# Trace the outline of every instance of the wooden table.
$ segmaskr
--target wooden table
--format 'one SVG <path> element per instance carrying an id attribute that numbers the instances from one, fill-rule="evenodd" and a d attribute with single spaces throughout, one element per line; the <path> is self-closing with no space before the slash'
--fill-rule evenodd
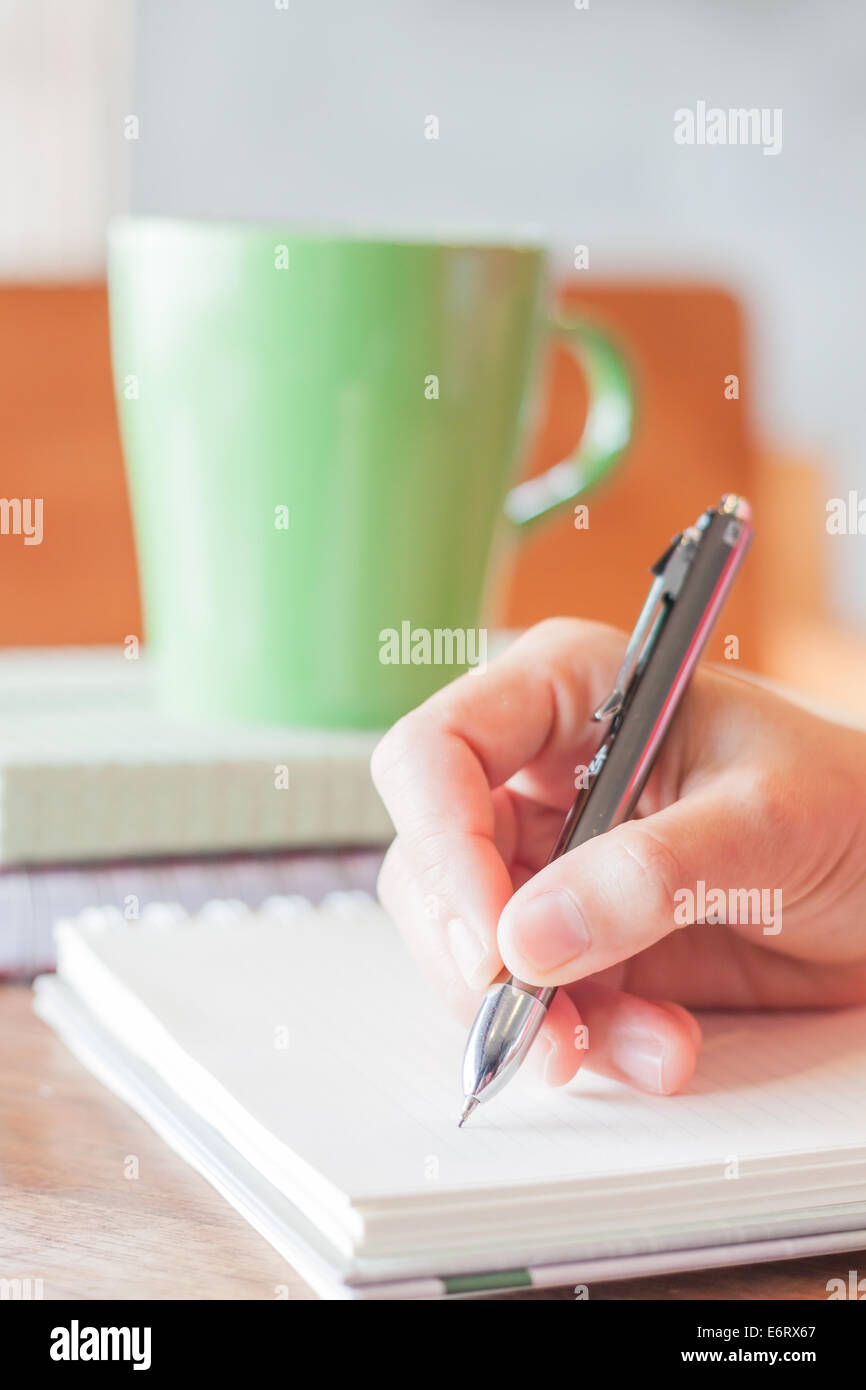
<path id="1" fill-rule="evenodd" d="M 314 1299 L 312 1291 L 259 1235 L 131 1111 L 86 1072 L 51 1031 L 32 1012 L 28 987 L 8 984 L 0 991 L 0 1278 L 42 1279 L 46 1299 Z M 866 1252 L 718 1271 L 592 1285 L 591 1299 L 745 1299 L 826 1300 L 826 1280 L 866 1266 Z M 572 1289 L 501 1295 L 513 1299 L 573 1299 Z"/>

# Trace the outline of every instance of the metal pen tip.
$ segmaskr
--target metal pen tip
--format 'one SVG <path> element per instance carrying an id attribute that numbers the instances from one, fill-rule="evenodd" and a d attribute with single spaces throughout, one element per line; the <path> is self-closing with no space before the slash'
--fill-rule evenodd
<path id="1" fill-rule="evenodd" d="M 462 1128 L 464 1123 L 478 1106 L 479 1102 L 478 1098 L 474 1096 L 469 1096 L 465 1098 L 464 1109 L 458 1123 L 458 1128 Z"/>

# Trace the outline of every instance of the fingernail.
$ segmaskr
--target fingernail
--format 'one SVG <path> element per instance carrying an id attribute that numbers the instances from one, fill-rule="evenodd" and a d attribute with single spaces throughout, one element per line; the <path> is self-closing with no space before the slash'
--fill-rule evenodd
<path id="1" fill-rule="evenodd" d="M 671 1001 L 651 1001 L 657 1004 L 683 1023 L 696 1049 L 699 1049 L 702 1043 L 702 1032 L 698 1020 L 685 1008 Z"/>
<path id="2" fill-rule="evenodd" d="M 474 988 L 483 988 L 490 983 L 494 973 L 492 953 L 483 939 L 462 918 L 453 918 L 448 922 L 446 930 L 450 948 L 455 962 L 468 985 Z"/>
<path id="3" fill-rule="evenodd" d="M 625 1077 L 642 1087 L 657 1093 L 664 1093 L 664 1048 L 660 1040 L 652 1035 L 636 1034 L 622 1034 L 612 1037 L 609 1041 L 612 1060 Z"/>
<path id="4" fill-rule="evenodd" d="M 544 1034 L 540 1041 L 544 1048 L 541 1061 L 543 1081 L 547 1084 L 555 1083 L 555 1067 L 558 1054 L 558 1043 L 552 1038 Z"/>
<path id="5" fill-rule="evenodd" d="M 558 890 L 545 893 L 521 903 L 507 906 L 503 913 L 502 927 L 511 945 L 529 966 L 544 972 L 560 967 L 586 951 L 590 944 L 589 934 L 578 904 L 568 890 Z"/>
<path id="6" fill-rule="evenodd" d="M 540 1083 L 544 1083 L 547 1078 L 547 1063 L 552 1054 L 555 1045 L 552 1039 L 546 1032 L 542 1031 L 533 1042 L 528 1055 L 525 1069 Z"/>

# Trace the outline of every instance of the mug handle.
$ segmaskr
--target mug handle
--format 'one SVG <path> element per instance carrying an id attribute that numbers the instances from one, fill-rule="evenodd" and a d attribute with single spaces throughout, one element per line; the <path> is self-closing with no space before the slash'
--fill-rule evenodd
<path id="1" fill-rule="evenodd" d="M 549 334 L 568 348 L 589 383 L 589 403 L 584 430 L 572 453 L 541 474 L 516 485 L 505 497 L 504 510 L 509 520 L 521 528 L 552 514 L 593 487 L 605 477 L 619 460 L 631 438 L 634 409 L 634 398 L 631 374 L 617 348 L 596 327 L 585 321 L 554 317 L 549 322 Z"/>

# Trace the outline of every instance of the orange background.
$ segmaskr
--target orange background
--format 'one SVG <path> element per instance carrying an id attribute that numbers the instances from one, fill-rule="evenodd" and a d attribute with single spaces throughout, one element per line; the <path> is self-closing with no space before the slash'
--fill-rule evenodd
<path id="1" fill-rule="evenodd" d="M 747 382 L 742 317 L 734 300 L 713 288 L 628 285 L 622 288 L 568 289 L 560 296 L 561 307 L 588 317 L 610 332 L 627 354 L 635 380 L 637 403 L 634 442 L 609 480 L 588 498 L 589 529 L 576 530 L 570 513 L 535 531 L 523 549 L 502 597 L 506 620 L 522 627 L 552 612 L 589 616 L 631 628 L 649 585 L 648 569 L 675 534 L 729 490 L 752 498 L 756 462 L 747 424 L 745 391 L 739 400 L 725 400 L 724 378 L 733 372 Z M 586 398 L 577 368 L 563 350 L 555 354 L 550 413 L 531 454 L 532 473 L 564 456 L 579 434 Z M 730 597 L 710 651 L 718 655 L 726 632 L 740 637 L 740 659 L 754 667 L 760 659 L 751 560 Z"/>
<path id="2" fill-rule="evenodd" d="M 0 432 L 3 447 L 2 496 L 43 498 L 44 538 L 40 546 L 25 546 L 22 538 L 8 536 L 0 547 L 0 591 L 7 597 L 0 607 L 0 644 L 23 645 L 114 643 L 131 633 L 140 634 L 141 624 L 131 528 L 112 391 L 105 287 L 101 285 L 58 288 L 0 288 Z"/>
<path id="3" fill-rule="evenodd" d="M 533 532 L 501 584 L 496 620 L 522 626 L 552 613 L 583 614 L 631 627 L 648 586 L 647 568 L 674 534 L 727 490 L 742 491 L 753 500 L 761 537 L 728 604 L 712 651 L 718 656 L 726 632 L 740 636 L 740 661 L 754 669 L 766 669 L 765 626 L 786 604 L 820 608 L 820 547 L 810 498 L 811 531 L 795 524 L 799 493 L 786 483 L 786 526 L 777 525 L 779 488 L 771 480 L 781 472 L 758 461 L 748 421 L 749 377 L 742 316 L 734 299 L 714 288 L 638 285 L 600 288 L 568 287 L 562 294 L 563 306 L 591 317 L 614 333 L 629 357 L 636 380 L 638 411 L 634 444 L 614 477 L 589 498 L 590 529 L 575 530 L 570 512 Z M 95 284 L 70 287 L 0 287 L 0 435 L 3 441 L 3 495 L 44 498 L 44 541 L 28 547 L 16 536 L 0 546 L 0 645 L 117 643 L 142 629 L 131 529 L 111 384 L 105 287 Z M 581 429 L 586 395 L 578 372 L 568 355 L 559 350 L 552 359 L 552 390 L 546 420 L 530 451 L 529 470 L 536 471 L 568 453 Z M 741 399 L 725 400 L 723 381 L 732 372 L 740 377 Z"/>

